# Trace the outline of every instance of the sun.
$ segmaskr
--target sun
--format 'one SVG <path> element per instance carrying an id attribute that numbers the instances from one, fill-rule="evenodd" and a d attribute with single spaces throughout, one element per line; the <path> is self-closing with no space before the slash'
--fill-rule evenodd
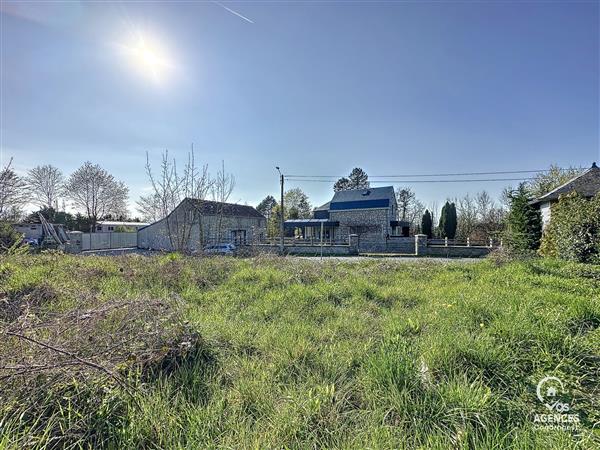
<path id="1" fill-rule="evenodd" d="M 171 65 L 166 53 L 161 46 L 145 37 L 138 35 L 130 45 L 121 46 L 134 68 L 143 75 L 151 79 L 156 82 L 162 81 L 165 77 Z"/>

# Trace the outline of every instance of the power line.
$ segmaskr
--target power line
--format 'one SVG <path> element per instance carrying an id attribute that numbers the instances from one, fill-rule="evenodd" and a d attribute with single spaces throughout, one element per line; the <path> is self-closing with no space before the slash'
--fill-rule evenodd
<path id="1" fill-rule="evenodd" d="M 534 178 L 529 177 L 527 178 L 502 178 L 480 179 L 461 179 L 439 180 L 368 180 L 374 183 L 399 183 L 397 182 L 406 183 L 449 183 L 472 182 L 496 182 L 500 181 L 504 182 L 509 181 L 524 181 L 533 180 Z M 306 182 L 320 182 L 331 183 L 337 181 L 333 179 L 314 179 L 286 176 L 285 179 L 289 181 Z"/>
<path id="2" fill-rule="evenodd" d="M 430 177 L 453 176 L 462 176 L 485 175 L 515 174 L 535 173 L 548 172 L 550 169 L 541 169 L 539 170 L 526 170 L 504 171 L 476 172 L 454 173 L 424 174 L 412 174 L 390 175 L 369 175 L 369 179 L 376 178 L 391 178 L 414 177 Z M 336 179 L 347 177 L 347 175 L 340 176 L 328 175 L 286 175 L 286 178 L 332 178 Z"/>

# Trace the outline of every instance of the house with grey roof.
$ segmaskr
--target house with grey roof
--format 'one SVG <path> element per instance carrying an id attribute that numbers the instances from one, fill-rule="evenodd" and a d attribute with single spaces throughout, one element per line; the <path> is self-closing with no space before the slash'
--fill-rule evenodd
<path id="1" fill-rule="evenodd" d="M 547 226 L 551 218 L 551 206 L 558 201 L 560 196 L 570 193 L 574 191 L 585 198 L 591 198 L 600 193 L 600 170 L 594 161 L 591 167 L 579 175 L 558 187 L 529 203 L 539 208 L 542 218 L 542 223 L 543 227 Z"/>
<path id="2" fill-rule="evenodd" d="M 266 218 L 252 206 L 189 198 L 185 198 L 168 216 L 160 220 L 138 230 L 138 247 L 146 249 L 167 250 L 184 249 L 190 251 L 200 251 L 208 244 L 231 243 L 238 245 L 244 245 L 259 241 L 266 237 Z"/>
<path id="3" fill-rule="evenodd" d="M 331 201 L 315 209 L 312 218 L 306 219 L 287 220 L 284 225 L 287 230 L 296 230 L 303 237 L 320 239 L 322 229 L 324 241 L 346 241 L 350 235 L 358 235 L 359 251 L 385 251 L 389 238 L 404 236 L 408 238 L 410 223 L 398 220 L 398 208 L 395 193 L 392 186 L 340 191 L 335 193 Z"/>

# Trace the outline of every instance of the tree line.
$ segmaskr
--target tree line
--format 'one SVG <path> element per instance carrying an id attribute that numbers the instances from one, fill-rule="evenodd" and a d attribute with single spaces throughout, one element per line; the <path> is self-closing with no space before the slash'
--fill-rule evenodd
<path id="1" fill-rule="evenodd" d="M 23 217 L 23 205 L 34 203 L 40 210 L 27 218 L 32 219 L 39 211 L 51 222 L 64 224 L 70 229 L 85 231 L 94 230 L 99 220 L 126 220 L 139 221 L 140 218 L 129 219 L 127 208 L 129 193 L 128 187 L 99 165 L 88 161 L 68 176 L 64 176 L 60 169 L 51 165 L 35 166 L 22 177 L 13 170 L 12 159 L 0 170 L 0 220 L 16 221 Z M 500 238 L 510 228 L 519 232 L 523 239 L 532 239 L 525 247 L 539 245 L 541 231 L 536 231 L 535 211 L 527 209 L 528 202 L 570 179 L 580 172 L 576 168 L 563 169 L 552 165 L 550 170 L 517 187 L 505 189 L 498 202 L 485 191 L 446 200 L 441 209 L 434 202 L 426 206 L 410 187 L 400 186 L 395 189 L 399 219 L 411 223 L 411 233 L 424 233 L 430 237 L 481 240 L 491 237 Z M 146 171 L 151 187 L 150 192 L 141 196 L 135 204 L 142 221 L 155 221 L 165 217 L 186 197 L 202 199 L 210 198 L 221 203 L 227 202 L 235 186 L 235 177 L 226 172 L 224 164 L 214 177 L 210 176 L 207 165 L 197 166 L 192 148 L 182 169 L 178 171 L 175 159 L 169 157 L 168 151 L 164 151 L 158 170 L 154 171 L 147 156 Z M 314 209 L 307 194 L 299 187 L 287 190 L 284 194 L 283 220 L 311 218 Z M 268 195 L 256 207 L 267 219 L 268 236 L 278 236 L 282 209 L 274 196 Z M 369 175 L 362 169 L 357 167 L 334 183 L 333 191 L 370 188 Z M 76 210 L 74 215 L 65 211 L 67 203 Z"/>
<path id="2" fill-rule="evenodd" d="M 209 173 L 207 165 L 197 166 L 193 150 L 188 155 L 182 170 L 178 171 L 175 159 L 169 157 L 168 151 L 163 152 L 159 171 L 154 172 L 147 156 L 146 171 L 151 187 L 150 193 L 140 197 L 136 204 L 136 209 L 140 217 L 130 218 L 127 206 L 129 195 L 129 188 L 98 164 L 87 161 L 67 177 L 60 169 L 52 165 L 39 165 L 29 170 L 22 176 L 14 171 L 12 158 L 0 170 L 0 221 L 16 222 L 24 218 L 28 221 L 36 221 L 38 212 L 51 222 L 65 225 L 68 229 L 83 231 L 95 231 L 98 221 L 105 220 L 132 221 L 155 221 L 165 217 L 186 197 L 201 199 L 209 197 L 213 200 L 222 203 L 227 202 L 235 186 L 235 179 L 233 175 L 226 172 L 224 161 L 221 168 L 213 178 Z M 34 204 L 38 209 L 29 215 L 25 215 L 24 207 L 28 204 Z M 76 210 L 74 214 L 67 212 L 67 205 Z"/>

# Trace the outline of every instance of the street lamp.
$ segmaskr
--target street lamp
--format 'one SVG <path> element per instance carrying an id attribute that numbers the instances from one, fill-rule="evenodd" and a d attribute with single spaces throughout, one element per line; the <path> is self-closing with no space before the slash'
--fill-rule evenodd
<path id="1" fill-rule="evenodd" d="M 280 249 L 282 256 L 284 251 L 284 176 L 281 171 L 279 166 L 275 166 L 280 176 L 280 193 L 281 197 L 280 202 Z"/>

